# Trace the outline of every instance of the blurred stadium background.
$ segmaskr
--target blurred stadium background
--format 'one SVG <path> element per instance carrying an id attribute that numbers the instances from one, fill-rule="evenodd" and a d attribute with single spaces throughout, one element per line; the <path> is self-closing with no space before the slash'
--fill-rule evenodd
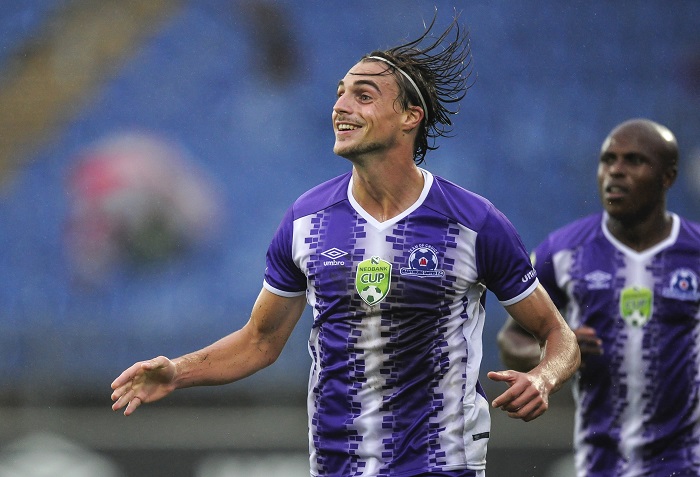
<path id="1" fill-rule="evenodd" d="M 310 316 L 301 322 L 278 363 L 245 382 L 219 388 L 185 390 L 126 419 L 109 409 L 110 381 L 132 362 L 159 354 L 173 356 L 194 350 L 242 325 L 261 286 L 265 249 L 286 208 L 303 190 L 349 169 L 347 162 L 332 155 L 331 111 L 338 79 L 364 54 L 417 36 L 438 7 L 438 25 L 444 26 L 456 8 L 471 32 L 475 79 L 455 121 L 454 136 L 429 155 L 425 167 L 489 198 L 512 219 L 530 249 L 552 229 L 599 208 L 594 177 L 600 143 L 612 126 L 629 117 L 645 116 L 666 124 L 677 134 L 682 153 L 681 175 L 670 196 L 670 209 L 699 221 L 700 213 L 700 2 L 689 0 L 532 2 L 365 0 L 349 3 L 302 0 L 1 0 L 0 9 L 0 476 L 145 476 L 194 477 L 306 475 L 306 425 L 304 405 L 308 363 L 306 340 Z M 572 421 L 568 389 L 555 397 L 552 412 L 533 423 L 512 422 L 495 412 L 489 456 L 488 476 L 568 476 Z M 490 295 L 483 371 L 501 367 L 494 342 L 504 312 Z M 483 382 L 490 396 L 501 390 Z"/>

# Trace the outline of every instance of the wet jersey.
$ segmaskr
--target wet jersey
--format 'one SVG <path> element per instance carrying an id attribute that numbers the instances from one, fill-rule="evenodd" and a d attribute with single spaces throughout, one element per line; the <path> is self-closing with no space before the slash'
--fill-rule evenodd
<path id="1" fill-rule="evenodd" d="M 534 252 L 533 260 L 540 280 L 573 329 L 583 325 L 593 327 L 603 343 L 604 354 L 600 356 L 584 355 L 584 364 L 573 382 L 577 408 L 575 431 L 576 462 L 578 475 L 585 477 L 700 476 L 700 287 L 700 226 L 673 214 L 673 231 L 666 240 L 643 252 L 636 252 L 615 239 L 604 225 L 607 215 L 600 213 L 577 221 L 551 234 Z"/>
<path id="2" fill-rule="evenodd" d="M 412 476 L 434 471 L 445 476 L 464 475 L 464 468 L 483 470 L 490 427 L 488 404 L 478 382 L 482 350 L 481 336 L 484 323 L 485 290 L 489 288 L 504 305 L 515 303 L 530 295 L 538 283 L 524 246 L 508 220 L 488 201 L 422 169 L 425 184 L 419 199 L 401 215 L 380 224 L 353 199 L 350 172 L 320 185 L 300 197 L 287 212 L 268 249 L 264 287 L 277 295 L 290 296 L 305 294 L 314 314 L 309 346 L 312 361 L 308 398 L 311 471 L 313 476 Z"/>

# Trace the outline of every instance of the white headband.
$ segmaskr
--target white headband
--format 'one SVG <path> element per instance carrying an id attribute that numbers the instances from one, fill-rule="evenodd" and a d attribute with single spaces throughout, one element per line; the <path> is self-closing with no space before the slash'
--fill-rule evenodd
<path id="1" fill-rule="evenodd" d="M 388 64 L 392 67 L 399 72 L 408 80 L 415 90 L 419 98 L 421 105 L 423 109 L 426 122 L 428 121 L 428 110 L 424 99 L 417 85 L 411 77 L 407 73 L 390 61 L 382 57 L 376 56 L 369 56 L 366 58 L 370 58 L 382 61 Z"/>

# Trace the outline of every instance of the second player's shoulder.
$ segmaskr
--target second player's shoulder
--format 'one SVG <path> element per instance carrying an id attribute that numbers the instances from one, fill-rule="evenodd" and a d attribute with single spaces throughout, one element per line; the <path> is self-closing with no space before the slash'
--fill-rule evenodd
<path id="1" fill-rule="evenodd" d="M 700 223 L 690 220 L 674 214 L 674 219 L 678 222 L 677 232 L 674 232 L 675 236 L 671 248 L 675 252 L 684 254 L 690 257 L 696 257 L 700 256 Z"/>
<path id="2" fill-rule="evenodd" d="M 678 215 L 680 221 L 681 227 L 684 231 L 697 241 L 699 248 L 700 246 L 700 223 L 691 220 Z"/>
<path id="3" fill-rule="evenodd" d="M 531 261 L 538 267 L 545 263 L 551 263 L 551 257 L 565 251 L 569 251 L 599 242 L 605 242 L 604 234 L 602 228 L 603 213 L 601 212 L 577 219 L 549 233 L 546 238 L 535 247 L 531 254 Z"/>
<path id="4" fill-rule="evenodd" d="M 548 235 L 547 240 L 554 246 L 570 248 L 575 247 L 603 236 L 602 227 L 603 213 L 599 212 L 575 220 L 555 230 Z"/>

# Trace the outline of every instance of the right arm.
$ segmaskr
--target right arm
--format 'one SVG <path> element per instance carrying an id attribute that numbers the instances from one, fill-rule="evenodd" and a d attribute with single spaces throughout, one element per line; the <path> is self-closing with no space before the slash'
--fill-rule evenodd
<path id="1" fill-rule="evenodd" d="M 306 304 L 305 295 L 289 298 L 276 295 L 263 288 L 255 303 L 249 321 L 240 329 L 200 350 L 172 360 L 162 356 L 146 361 L 136 363 L 122 373 L 112 384 L 113 411 L 126 407 L 124 414 L 129 415 L 142 404 L 162 399 L 176 389 L 197 386 L 227 384 L 249 376 L 273 363 L 278 357 L 302 314 Z"/>

